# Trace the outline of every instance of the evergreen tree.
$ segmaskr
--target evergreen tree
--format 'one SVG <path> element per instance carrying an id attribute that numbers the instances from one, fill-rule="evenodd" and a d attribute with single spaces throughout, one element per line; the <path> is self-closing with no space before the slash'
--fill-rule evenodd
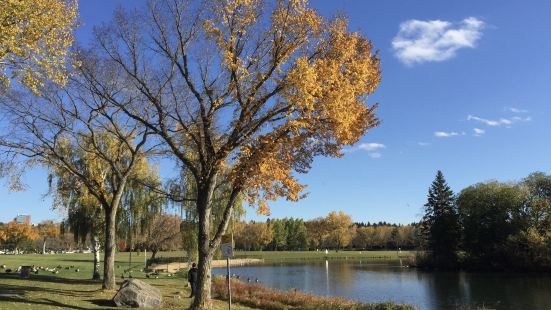
<path id="1" fill-rule="evenodd" d="M 424 244 L 431 260 L 436 266 L 453 266 L 457 261 L 457 252 L 460 236 L 460 229 L 458 212 L 453 192 L 447 184 L 441 171 L 438 171 L 435 179 L 429 188 L 428 199 L 425 205 L 425 213 L 422 224 L 422 230 Z"/>

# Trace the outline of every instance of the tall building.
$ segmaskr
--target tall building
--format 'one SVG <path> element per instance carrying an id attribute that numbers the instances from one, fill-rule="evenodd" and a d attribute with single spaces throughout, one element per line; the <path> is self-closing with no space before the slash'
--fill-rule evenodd
<path id="1" fill-rule="evenodd" d="M 15 222 L 23 224 L 28 224 L 28 226 L 31 222 L 31 216 L 29 215 L 20 215 L 18 214 L 14 219 Z"/>

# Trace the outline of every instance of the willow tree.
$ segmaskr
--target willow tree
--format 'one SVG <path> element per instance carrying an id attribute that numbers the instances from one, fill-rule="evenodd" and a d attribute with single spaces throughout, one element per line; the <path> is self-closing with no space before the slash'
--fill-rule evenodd
<path id="1" fill-rule="evenodd" d="M 40 89 L 40 96 L 18 93 L 10 93 L 0 99 L 0 110 L 5 119 L 2 124 L 4 135 L 0 136 L 0 153 L 5 161 L 15 162 L 16 166 L 30 167 L 41 166 L 53 171 L 53 175 L 66 179 L 73 178 L 76 182 L 70 183 L 80 189 L 86 189 L 86 195 L 94 198 L 103 211 L 105 220 L 105 240 L 103 288 L 114 289 L 116 284 L 114 270 L 116 238 L 116 220 L 119 207 L 128 182 L 145 157 L 147 139 L 149 132 L 140 124 L 129 119 L 117 109 L 107 105 L 105 101 L 91 93 L 76 75 L 65 88 L 60 89 L 52 84 Z M 115 83 L 110 83 L 108 91 L 114 93 L 119 91 Z"/>
<path id="2" fill-rule="evenodd" d="M 248 204 L 258 206 L 259 213 L 269 213 L 268 201 L 282 197 L 294 201 L 300 199 L 305 186 L 299 183 L 295 174 L 308 171 L 315 156 L 340 157 L 343 146 L 354 144 L 370 129 L 379 124 L 374 106 L 366 105 L 367 95 L 373 93 L 380 81 L 379 60 L 370 42 L 358 32 L 349 32 L 346 18 L 325 19 L 308 6 L 307 0 L 169 0 L 151 0 L 143 11 L 116 11 L 112 23 L 96 28 L 97 43 L 93 49 L 97 56 L 82 60 L 82 73 L 102 98 L 117 106 L 131 118 L 140 122 L 155 134 L 162 147 L 193 175 L 196 184 L 195 203 L 199 223 L 198 236 L 199 254 L 198 290 L 193 305 L 194 310 L 207 308 L 210 296 L 211 260 L 227 227 L 235 201 L 240 194 Z M 221 171 L 228 171 L 229 197 L 220 222 L 212 228 L 213 194 Z M 117 100 L 102 95 L 104 87 L 101 77 L 107 72 L 117 72 L 117 78 L 128 85 L 123 96 L 142 99 L 122 106 Z M 186 143 L 181 143 L 181 136 L 186 136 Z"/>
<path id="3" fill-rule="evenodd" d="M 9 86 L 11 81 L 15 80 L 36 92 L 38 88 L 44 86 L 46 81 L 53 81 L 61 85 L 65 84 L 67 77 L 67 67 L 69 48 L 74 40 L 73 31 L 76 26 L 78 14 L 76 1 L 58 0 L 36 0 L 32 1 L 10 0 L 0 0 L 0 91 L 5 91 Z"/>
<path id="4" fill-rule="evenodd" d="M 93 264 L 93 280 L 100 280 L 100 237 L 104 235 L 105 217 L 102 213 L 102 206 L 100 201 L 92 195 L 86 186 L 78 178 L 62 169 L 52 169 L 50 187 L 54 197 L 54 207 L 63 210 L 67 210 L 67 216 L 66 223 L 72 232 L 76 242 L 83 244 L 90 238 L 94 257 Z M 120 210 L 117 214 L 116 221 L 117 236 L 128 237 L 128 233 L 144 233 L 146 228 L 151 222 L 154 214 L 159 213 L 163 199 L 158 199 L 158 195 L 151 191 L 149 186 L 153 186 L 159 182 L 157 173 L 157 169 L 152 168 L 148 160 L 144 158 L 137 162 L 127 182 L 120 204 Z M 89 158 L 79 147 L 71 152 L 73 162 L 77 162 L 81 165 L 80 169 L 84 170 L 88 167 L 96 167 L 101 173 L 97 174 L 98 182 L 108 182 L 112 176 L 109 167 L 96 157 Z"/>

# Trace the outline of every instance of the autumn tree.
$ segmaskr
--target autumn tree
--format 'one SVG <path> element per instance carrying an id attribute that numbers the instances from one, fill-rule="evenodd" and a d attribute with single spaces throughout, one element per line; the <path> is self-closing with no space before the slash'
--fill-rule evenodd
<path id="1" fill-rule="evenodd" d="M 69 59 L 69 48 L 74 40 L 73 31 L 76 26 L 78 14 L 76 1 L 58 0 L 15 1 L 10 0 L 0 0 L 0 93 L 8 89 L 11 79 L 19 82 L 35 92 L 49 80 L 62 85 L 67 81 L 67 63 Z"/>
<path id="2" fill-rule="evenodd" d="M 306 221 L 305 224 L 307 231 L 308 238 L 308 242 L 312 249 L 317 249 L 322 248 L 327 246 L 325 241 L 329 233 L 329 228 L 326 222 L 326 218 L 319 217 L 314 219 Z"/>
<path id="3" fill-rule="evenodd" d="M 27 242 L 37 239 L 39 236 L 36 230 L 29 224 L 19 223 L 13 221 L 8 223 L 1 226 L 0 229 L 1 233 L 0 234 L 3 238 L 8 246 L 14 249 L 15 252 L 17 253 L 21 246 L 22 246 Z"/>
<path id="4" fill-rule="evenodd" d="M 262 222 L 250 221 L 249 223 L 241 222 L 242 225 L 238 231 L 234 234 L 234 238 L 236 247 L 247 250 L 264 250 L 272 242 L 273 238 L 273 232 L 270 223 Z"/>
<path id="5" fill-rule="evenodd" d="M 152 222 L 148 234 L 141 241 L 143 246 L 152 252 L 151 260 L 155 259 L 156 255 L 159 251 L 178 250 L 181 246 L 180 225 L 181 221 L 179 217 L 175 215 L 162 214 L 155 217 Z"/>
<path id="6" fill-rule="evenodd" d="M 43 222 L 38 224 L 36 228 L 38 232 L 38 234 L 42 240 L 42 254 L 46 254 L 46 243 L 49 237 L 50 238 L 54 238 L 59 236 L 60 234 L 60 228 L 59 224 L 55 223 L 52 221 L 45 221 Z"/>
<path id="7" fill-rule="evenodd" d="M 255 0 L 179 0 L 171 1 L 158 0 L 149 2 L 147 9 L 141 12 L 117 11 L 112 22 L 96 29 L 97 44 L 94 49 L 95 55 L 82 60 L 82 73 L 101 97 L 153 132 L 164 149 L 173 155 L 180 165 L 190 170 L 196 183 L 196 208 L 198 216 L 198 290 L 192 309 L 207 309 L 210 297 L 211 261 L 230 220 L 234 203 L 240 193 L 248 204 L 258 206 L 260 213 L 269 214 L 267 202 L 282 197 L 293 201 L 301 198 L 304 186 L 297 181 L 296 174 L 308 171 L 315 156 L 340 157 L 342 147 L 357 142 L 363 134 L 380 123 L 375 115 L 375 106 L 366 106 L 367 96 L 375 90 L 380 80 L 379 60 L 369 41 L 357 32 L 349 32 L 346 19 L 338 18 L 328 21 L 311 9 L 306 0 L 282 0 L 267 2 Z M 222 170 L 228 174 L 229 198 L 217 226 L 213 225 L 212 208 L 213 193 Z M 102 91 L 112 82 L 98 77 L 106 74 L 128 87 L 115 95 Z M 186 143 L 181 143 L 184 135 Z"/>
<path id="8" fill-rule="evenodd" d="M 354 237 L 355 231 L 351 217 L 342 211 L 337 212 L 331 211 L 326 218 L 326 223 L 328 231 L 328 238 L 330 243 L 338 250 L 344 247 L 348 246 Z"/>

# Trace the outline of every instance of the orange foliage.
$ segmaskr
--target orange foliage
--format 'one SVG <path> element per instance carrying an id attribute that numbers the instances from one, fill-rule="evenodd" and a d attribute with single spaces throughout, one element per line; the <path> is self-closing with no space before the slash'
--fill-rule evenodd
<path id="1" fill-rule="evenodd" d="M 14 222 L 10 222 L 0 227 L 0 236 L 4 235 L 5 242 L 13 244 L 17 247 L 24 241 L 34 240 L 38 238 L 39 236 L 37 232 L 31 225 Z"/>

